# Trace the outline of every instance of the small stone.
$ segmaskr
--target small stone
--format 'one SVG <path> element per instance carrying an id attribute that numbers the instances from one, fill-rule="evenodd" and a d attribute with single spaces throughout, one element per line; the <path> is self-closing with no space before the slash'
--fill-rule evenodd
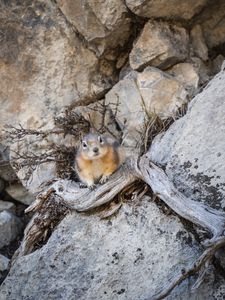
<path id="1" fill-rule="evenodd" d="M 22 227 L 22 223 L 21 222 L 16 216 L 11 213 L 7 211 L 2 211 L 0 214 L 0 248 L 7 245 L 16 238 L 21 231 Z"/>
<path id="2" fill-rule="evenodd" d="M 182 27 L 175 25 L 171 25 L 165 22 L 157 22 L 149 21 L 145 26 L 140 36 L 134 45 L 132 50 L 130 54 L 130 66 L 135 70 L 140 69 L 148 65 L 149 65 L 163 69 L 165 69 L 179 62 L 184 61 L 188 54 L 188 43 L 189 39 L 186 30 Z"/>
<path id="3" fill-rule="evenodd" d="M 213 1 L 214 5 L 208 7 L 205 12 L 205 15 L 203 15 L 203 21 L 201 24 L 206 43 L 209 49 L 211 49 L 218 46 L 223 44 L 225 41 L 225 1 L 221 0 L 223 1 Z"/>
<path id="4" fill-rule="evenodd" d="M 168 73 L 174 76 L 185 88 L 188 92 L 190 96 L 194 95 L 197 91 L 199 81 L 199 77 L 197 72 L 195 68 L 192 64 L 188 63 L 180 63 L 173 66 L 173 67 L 168 70 Z"/>
<path id="5" fill-rule="evenodd" d="M 137 84 L 143 100 L 148 114 L 154 114 L 158 115 L 161 119 L 165 119 L 171 117 L 175 117 L 177 111 L 181 106 L 187 102 L 187 93 L 182 84 L 177 80 L 171 76 L 155 68 L 148 67 L 143 72 L 138 74 L 137 79 Z"/>
<path id="6" fill-rule="evenodd" d="M 18 201 L 26 205 L 30 205 L 34 200 L 35 197 L 27 191 L 25 187 L 24 187 L 20 184 L 11 184 L 6 188 L 6 192 L 13 198 Z"/>
<path id="7" fill-rule="evenodd" d="M 192 57 L 191 59 L 193 66 L 197 71 L 199 78 L 199 85 L 202 85 L 206 83 L 210 80 L 211 73 L 208 65 L 204 62 L 198 57 Z"/>
<path id="8" fill-rule="evenodd" d="M 191 41 L 193 49 L 194 55 L 195 55 L 200 58 L 204 61 L 207 61 L 208 59 L 208 49 L 206 45 L 202 30 L 201 26 L 199 25 L 197 25 L 193 27 L 191 31 Z"/>
<path id="9" fill-rule="evenodd" d="M 10 260 L 6 257 L 0 254 L 0 271 L 2 272 L 7 270 L 9 265 Z"/>
<path id="10" fill-rule="evenodd" d="M 217 56 L 212 62 L 212 66 L 211 71 L 213 74 L 213 75 L 218 73 L 221 69 L 223 63 L 225 59 L 225 57 L 224 56 L 220 54 L 220 55 Z"/>
<path id="11" fill-rule="evenodd" d="M 11 202 L 0 200 L 0 212 L 5 211 L 3 210 L 14 212 L 15 210 L 15 204 Z"/>
<path id="12" fill-rule="evenodd" d="M 0 192 L 2 192 L 5 186 L 4 182 L 0 177 Z"/>

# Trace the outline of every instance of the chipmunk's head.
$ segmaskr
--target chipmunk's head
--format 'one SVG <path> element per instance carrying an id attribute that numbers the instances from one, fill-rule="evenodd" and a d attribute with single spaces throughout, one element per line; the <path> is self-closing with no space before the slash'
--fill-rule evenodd
<path id="1" fill-rule="evenodd" d="M 89 133 L 82 139 L 80 148 L 82 152 L 83 159 L 90 160 L 98 159 L 106 155 L 108 151 L 108 145 L 106 139 L 103 135 L 101 135 L 94 133 Z"/>

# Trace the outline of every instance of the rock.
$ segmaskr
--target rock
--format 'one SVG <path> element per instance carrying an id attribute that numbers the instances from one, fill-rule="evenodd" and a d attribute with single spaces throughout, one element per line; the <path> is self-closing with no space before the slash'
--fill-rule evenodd
<path id="1" fill-rule="evenodd" d="M 165 69 L 179 62 L 184 61 L 188 54 L 188 45 L 189 39 L 187 33 L 185 29 L 179 26 L 175 25 L 171 25 L 165 22 L 161 22 L 149 21 L 145 26 L 140 36 L 134 45 L 132 50 L 130 54 L 130 65 L 133 69 L 137 70 L 149 65 L 163 69 Z"/>
<path id="2" fill-rule="evenodd" d="M 0 162 L 1 160 L 0 169 L 0 179 L 1 185 L 0 190 L 3 188 L 2 179 L 5 181 L 10 182 L 17 180 L 18 178 L 16 175 L 15 171 L 10 164 L 9 159 L 9 147 L 7 147 L 0 143 Z M 0 128 L 1 126 L 3 124 L 0 124 Z M 1 111 L 0 113 L 1 115 Z"/>
<path id="3" fill-rule="evenodd" d="M 11 213 L 7 211 L 2 211 L 4 212 L 0 212 L 0 248 L 2 248 L 2 247 L 10 244 L 10 242 L 14 240 L 22 230 L 22 224 L 20 220 L 15 216 Z"/>
<path id="4" fill-rule="evenodd" d="M 0 272 L 3 272 L 7 270 L 9 265 L 10 260 L 6 257 L 0 254 Z"/>
<path id="5" fill-rule="evenodd" d="M 184 88 L 179 81 L 159 70 L 154 68 L 148 67 L 141 73 L 137 73 L 137 84 L 143 101 L 148 114 L 154 114 L 158 115 L 161 119 L 165 119 L 169 117 L 174 117 L 177 111 L 180 107 L 187 102 L 187 94 Z"/>
<path id="6" fill-rule="evenodd" d="M 225 179 L 224 166 L 225 154 L 224 150 L 225 130 L 225 123 L 224 119 L 225 109 L 225 104 L 224 100 L 225 94 L 225 71 L 221 71 L 207 86 L 204 90 L 193 99 L 189 106 L 187 114 L 182 118 L 175 122 L 165 134 L 157 137 L 151 148 L 150 154 L 149 158 L 155 162 L 166 166 L 166 172 L 179 190 L 192 199 L 206 203 L 215 208 L 225 209 L 225 190 L 224 185 Z"/>
<path id="7" fill-rule="evenodd" d="M 126 146 L 131 148 L 135 146 L 138 140 L 140 140 L 140 134 L 138 131 L 144 124 L 147 117 L 142 105 L 141 106 L 142 101 L 140 93 L 136 82 L 137 72 L 130 72 L 125 78 L 121 80 L 106 94 L 105 101 L 106 105 L 110 105 L 114 114 L 116 115 L 116 119 L 123 131 L 124 137 L 126 137 Z M 119 108 L 117 114 L 116 113 L 119 104 Z"/>
<path id="8" fill-rule="evenodd" d="M 95 215 L 85 215 L 74 213 L 67 216 L 56 229 L 46 244 L 40 249 L 31 254 L 20 258 L 15 262 L 1 287 L 1 300 L 24 299 L 28 298 L 37 300 L 46 298 L 51 299 L 62 299 L 66 300 L 75 299 L 85 300 L 96 299 L 120 299 L 141 300 L 148 299 L 160 286 L 164 286 L 171 277 L 194 261 L 200 255 L 201 251 L 192 234 L 188 233 L 177 217 L 164 215 L 147 197 L 133 209 L 133 205 L 124 204 L 117 215 L 108 220 L 101 220 Z M 209 277 L 209 282 L 190 294 L 190 281 L 182 283 L 168 298 L 172 300 L 185 299 L 212 299 L 218 288 L 217 283 L 222 287 L 223 281 L 217 281 Z"/>
<path id="9" fill-rule="evenodd" d="M 0 96 L 2 105 L 0 115 L 1 122 L 0 130 L 4 124 L 12 124 L 18 127 L 19 123 L 26 128 L 32 129 L 43 128 L 54 128 L 53 117 L 58 115 L 62 108 L 80 101 L 86 102 L 96 98 L 109 88 L 116 79 L 112 76 L 107 76 L 102 74 L 99 70 L 100 61 L 93 52 L 87 48 L 74 31 L 72 27 L 68 25 L 63 15 L 59 13 L 58 7 L 51 1 L 41 1 L 37 0 L 31 3 L 27 0 L 22 2 L 2 3 L 0 14 L 0 39 L 2 46 L 0 50 Z"/>
<path id="10" fill-rule="evenodd" d="M 195 14 L 199 13 L 206 4 L 208 0 L 201 0 L 193 1 L 195 0 L 183 1 L 182 3 L 178 0 L 174 0 L 170 1 L 164 0 L 126 0 L 127 5 L 132 12 L 142 17 L 151 18 L 155 18 L 178 19 L 190 20 Z"/>
<path id="11" fill-rule="evenodd" d="M 183 105 L 187 100 L 187 93 L 181 83 L 171 76 L 155 68 L 148 67 L 141 73 L 135 71 L 131 72 L 116 84 L 106 95 L 106 104 L 111 104 L 111 109 L 115 112 L 119 102 L 119 109 L 117 109 L 116 116 L 117 120 L 123 131 L 125 139 L 124 141 L 126 146 L 135 148 L 142 138 L 143 139 L 142 133 L 149 118 L 149 116 L 157 114 L 160 118 L 164 119 L 175 115 L 177 109 Z"/>
<path id="12" fill-rule="evenodd" d="M 221 70 L 222 65 L 225 60 L 225 57 L 224 56 L 220 54 L 221 55 L 219 55 L 212 61 L 212 65 L 211 70 L 212 74 L 214 75 L 220 72 Z"/>
<path id="13" fill-rule="evenodd" d="M 26 205 L 30 205 L 34 200 L 35 199 L 34 195 L 33 195 L 27 191 L 27 190 L 23 185 L 18 183 L 16 183 L 9 185 L 6 189 L 6 191 L 11 197 L 20 202 Z M 36 182 L 37 186 L 39 182 L 37 180 Z M 37 172 L 34 172 L 34 176 L 36 173 Z"/>
<path id="14" fill-rule="evenodd" d="M 4 189 L 5 185 L 4 181 L 0 178 L 0 194 Z"/>
<path id="15" fill-rule="evenodd" d="M 15 212 L 15 204 L 14 204 L 11 202 L 0 200 L 0 212 L 5 211 Z"/>
<path id="16" fill-rule="evenodd" d="M 185 88 L 188 92 L 190 97 L 196 93 L 197 91 L 199 81 L 199 77 L 195 67 L 190 63 L 180 63 L 173 66 L 173 67 L 168 70 L 168 73 L 174 76 Z"/>
<path id="17" fill-rule="evenodd" d="M 201 26 L 203 31 L 205 40 L 208 47 L 211 49 L 218 46 L 223 44 L 225 41 L 225 4 L 224 0 L 214 1 L 213 5 L 207 7 L 207 8 L 200 19 L 199 22 L 201 22 Z"/>
<path id="18" fill-rule="evenodd" d="M 197 25 L 193 27 L 190 34 L 191 38 L 192 47 L 193 47 L 194 56 L 196 56 L 200 58 L 204 61 L 207 61 L 208 59 L 208 49 L 205 43 L 205 40 L 203 34 L 202 29 L 200 25 Z"/>
<path id="19" fill-rule="evenodd" d="M 100 55 L 108 48 L 112 49 L 124 45 L 127 41 L 131 33 L 131 22 L 125 5 L 122 0 L 82 0 L 84 1 L 76 0 L 57 0 L 57 4 L 67 19 L 85 39 L 94 50 Z"/>
<path id="20" fill-rule="evenodd" d="M 200 58 L 196 57 L 192 57 L 191 59 L 191 63 L 198 74 L 199 78 L 199 86 L 204 85 L 210 80 L 211 76 L 211 71 L 210 67 L 207 63 L 202 61 Z"/>

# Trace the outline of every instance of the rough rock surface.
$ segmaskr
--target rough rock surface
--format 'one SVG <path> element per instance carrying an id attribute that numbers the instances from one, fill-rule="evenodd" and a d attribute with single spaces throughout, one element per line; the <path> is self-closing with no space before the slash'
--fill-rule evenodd
<path id="1" fill-rule="evenodd" d="M 0 93 L 1 103 L 0 120 L 1 118 L 0 129 L 5 124 L 16 124 L 20 123 L 27 128 L 38 128 L 41 126 L 53 127 L 52 118 L 64 107 L 82 99 L 94 97 L 102 92 L 111 86 L 110 81 L 113 78 L 104 76 L 99 71 L 99 62 L 95 54 L 90 50 L 85 47 L 72 28 L 68 26 L 63 16 L 59 14 L 57 6 L 51 1 L 38 1 L 31 2 L 27 0 L 20 2 L 13 1 L 9 3 L 3 2 L 1 4 L 0 16 L 1 20 L 0 27 L 0 41 L 2 46 L 0 50 Z"/>
<path id="2" fill-rule="evenodd" d="M 185 267 L 199 255 L 200 250 L 192 235 L 188 233 L 176 217 L 171 216 L 167 217 L 161 212 L 154 203 L 148 202 L 146 198 L 136 206 L 132 204 L 124 204 L 118 215 L 108 220 L 101 220 L 95 216 L 87 216 L 74 213 L 67 216 L 53 234 L 46 245 L 29 255 L 19 258 L 12 268 L 1 288 L 0 300 L 27 299 L 33 299 L 38 300 L 43 298 L 73 300 L 108 299 L 112 300 L 117 299 L 142 300 L 147 299 L 177 271 Z M 211 279 L 208 285 L 198 290 L 193 294 L 189 294 L 189 286 L 186 282 L 167 299 L 180 299 L 179 293 L 183 294 L 183 299 L 211 299 L 218 289 Z"/>
<path id="3" fill-rule="evenodd" d="M 126 0 L 127 5 L 131 11 L 140 16 L 149 18 L 156 17 L 154 18 L 163 17 L 169 19 L 185 19 L 187 20 L 191 18 L 196 14 L 199 13 L 204 6 L 207 2 L 207 0 L 191 0 L 187 1 L 173 0 L 167 1 L 169 0 Z"/>
<path id="4" fill-rule="evenodd" d="M 173 67 L 168 70 L 168 73 L 174 76 L 177 80 L 181 82 L 181 83 L 189 93 L 189 96 L 193 96 L 197 91 L 198 86 L 199 82 L 199 76 L 197 71 L 193 64 L 187 63 L 180 63 L 173 66 Z"/>
<path id="5" fill-rule="evenodd" d="M 6 245 L 7 245 L 13 240 L 14 240 L 21 231 L 22 227 L 21 221 L 15 216 L 11 213 L 7 211 L 4 211 L 0 213 L 0 248 L 1 248 Z"/>
<path id="6" fill-rule="evenodd" d="M 211 48 L 218 46 L 224 43 L 225 41 L 225 2 L 222 0 L 212 1 L 214 2 L 212 6 L 207 8 L 205 12 L 199 20 L 202 24 L 202 28 L 207 46 Z M 201 21 L 202 18 L 202 22 Z"/>
<path id="7" fill-rule="evenodd" d="M 193 55 L 195 55 L 205 61 L 208 59 L 208 49 L 206 45 L 204 36 L 203 35 L 202 29 L 200 25 L 197 25 L 193 27 L 190 33 L 192 46 L 193 48 Z"/>
<path id="8" fill-rule="evenodd" d="M 10 260 L 6 257 L 0 254 L 0 272 L 2 272 L 6 270 L 7 270 L 9 263 Z"/>
<path id="9" fill-rule="evenodd" d="M 0 200 L 0 212 L 7 210 L 6 211 L 14 212 L 15 210 L 15 204 L 11 203 L 13 202 L 4 201 Z"/>
<path id="10" fill-rule="evenodd" d="M 187 33 L 185 29 L 179 26 L 169 24 L 165 22 L 160 22 L 149 21 L 145 26 L 140 36 L 137 40 L 130 54 L 130 65 L 134 70 L 139 69 L 145 66 L 150 65 L 161 69 L 165 69 L 173 65 L 178 62 L 185 60 L 188 54 L 188 43 L 189 39 Z"/>
<path id="11" fill-rule="evenodd" d="M 225 197 L 225 177 L 224 166 L 225 154 L 224 150 L 225 130 L 225 122 L 224 118 L 225 110 L 225 104 L 224 100 L 225 94 L 225 71 L 222 71 L 213 79 L 203 91 L 194 98 L 190 104 L 187 114 L 182 118 L 175 122 L 167 132 L 156 139 L 151 149 L 150 159 L 161 164 L 166 165 L 166 171 L 171 180 L 175 183 L 178 188 L 189 197 L 198 201 L 200 200 L 210 204 L 211 207 L 221 208 L 225 208 L 224 195 Z"/>
<path id="12" fill-rule="evenodd" d="M 9 185 L 6 189 L 6 192 L 13 198 L 22 203 L 26 205 L 30 205 L 33 201 L 34 200 L 34 196 L 27 191 L 25 187 L 21 184 L 11 184 L 13 185 Z"/>
<path id="13" fill-rule="evenodd" d="M 4 182 L 0 177 L 0 194 L 2 192 L 5 186 Z"/>
<path id="14" fill-rule="evenodd" d="M 155 68 L 148 67 L 141 73 L 134 71 L 130 72 L 125 78 L 119 81 L 106 95 L 106 104 L 111 104 L 113 111 L 116 110 L 116 105 L 120 104 L 116 116 L 121 127 L 124 133 L 126 146 L 135 147 L 142 137 L 140 133 L 143 131 L 149 116 L 157 114 L 163 119 L 172 116 L 174 116 L 178 108 L 182 106 L 187 100 L 187 92 L 181 83 L 173 77 Z"/>
<path id="15" fill-rule="evenodd" d="M 70 23 L 73 24 L 76 29 L 85 39 L 89 44 L 96 51 L 98 55 L 102 54 L 107 48 L 113 49 L 118 46 L 123 46 L 127 41 L 131 33 L 130 29 L 131 21 L 128 15 L 127 9 L 122 0 L 97 0 L 99 1 L 91 0 L 59 0 L 57 2 L 61 10 Z"/>

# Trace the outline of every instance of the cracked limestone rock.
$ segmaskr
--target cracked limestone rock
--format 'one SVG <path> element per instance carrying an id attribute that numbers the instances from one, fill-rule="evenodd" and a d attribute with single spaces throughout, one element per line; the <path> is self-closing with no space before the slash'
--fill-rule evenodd
<path id="1" fill-rule="evenodd" d="M 224 100 L 225 94 L 225 71 L 220 71 L 209 83 L 200 94 L 197 95 L 190 103 L 188 111 L 186 115 L 174 123 L 166 133 L 158 136 L 155 140 L 150 150 L 149 158 L 155 162 L 160 164 L 166 166 L 166 172 L 170 179 L 174 182 L 178 189 L 188 197 L 197 201 L 202 201 L 215 208 L 225 208 L 225 174 L 224 169 L 225 153 L 224 149 L 225 131 L 225 121 L 224 117 L 225 111 L 225 104 Z"/>
<path id="2" fill-rule="evenodd" d="M 91 48 L 100 56 L 108 48 L 112 49 L 125 44 L 130 36 L 131 30 L 131 21 L 129 16 L 128 18 L 128 12 L 125 5 L 122 0 L 97 0 L 99 1 L 91 0 L 57 0 L 57 4 L 67 19 L 88 43 Z"/>
<path id="3" fill-rule="evenodd" d="M 145 25 L 141 34 L 138 38 L 134 45 L 129 57 L 130 65 L 134 70 L 141 69 L 148 65 L 160 68 L 161 69 L 165 69 L 179 62 L 184 61 L 188 54 L 188 47 L 189 38 L 186 30 L 182 27 L 175 25 L 171 25 L 165 22 L 160 22 L 150 21 Z"/>
<path id="4" fill-rule="evenodd" d="M 168 73 L 172 75 L 184 86 L 188 93 L 190 97 L 197 93 L 198 92 L 199 76 L 197 71 L 193 64 L 189 63 L 180 63 L 173 66 L 173 67 L 167 70 Z"/>
<path id="5" fill-rule="evenodd" d="M 203 7 L 207 4 L 207 0 L 189 0 L 187 1 L 173 0 L 126 0 L 127 5 L 132 12 L 142 17 L 151 18 L 157 18 L 176 19 L 180 20 L 181 19 L 188 20 L 192 18 L 196 14 L 200 12 Z"/>
<path id="6" fill-rule="evenodd" d="M 63 108 L 81 100 L 84 102 L 93 97 L 96 97 L 110 87 L 114 81 L 113 77 L 104 75 L 98 70 L 100 62 L 94 53 L 85 46 L 80 38 L 74 31 L 72 27 L 68 25 L 65 19 L 59 12 L 58 8 L 54 2 L 49 0 L 45 1 L 36 0 L 32 2 L 25 0 L 25 1 L 2 3 L 0 13 L 0 39 L 1 43 L 0 56 L 0 96 L 1 100 L 0 123 L 0 130 L 4 124 L 20 125 L 30 129 L 45 128 L 49 129 L 54 127 L 53 119 Z"/>
<path id="7" fill-rule="evenodd" d="M 7 211 L 2 211 L 0 214 L 0 248 L 1 248 L 6 245 L 7 245 L 16 238 L 21 231 L 22 229 L 22 224 L 20 220 L 14 215 L 11 213 Z"/>
<path id="8" fill-rule="evenodd" d="M 172 76 L 161 71 L 155 68 L 148 67 L 142 72 L 132 71 L 115 85 L 106 95 L 105 102 L 110 105 L 114 113 L 116 113 L 116 118 L 124 133 L 124 141 L 126 146 L 133 148 L 138 144 L 143 137 L 141 134 L 143 131 L 150 116 L 157 114 L 160 118 L 165 119 L 175 115 L 177 111 L 183 104 L 187 102 L 187 92 L 181 83 Z"/>

